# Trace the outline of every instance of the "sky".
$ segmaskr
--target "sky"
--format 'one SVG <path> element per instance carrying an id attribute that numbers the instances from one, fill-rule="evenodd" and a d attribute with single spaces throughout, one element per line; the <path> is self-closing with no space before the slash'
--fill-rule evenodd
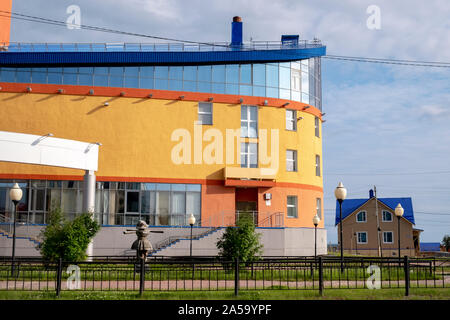
<path id="1" fill-rule="evenodd" d="M 378 197 L 411 197 L 415 214 L 416 228 L 422 229 L 421 242 L 439 242 L 450 230 L 450 85 L 450 68 L 414 67 L 335 60 L 322 58 L 322 87 L 324 119 L 323 136 L 324 213 L 328 242 L 337 244 L 337 230 L 334 226 L 335 206 L 334 189 L 341 180 L 349 192 L 347 198 L 368 198 L 369 190 L 376 186 Z M 231 18 L 237 15 L 243 18 L 244 40 L 279 41 L 282 34 L 299 34 L 301 39 L 319 38 L 327 47 L 327 54 L 357 57 L 369 57 L 427 61 L 450 62 L 450 2 L 446 0 L 406 0 L 400 1 L 378 0 L 317 0 L 313 1 L 287 0 L 188 0 L 13 0 L 13 12 L 66 21 L 70 14 L 66 11 L 71 4 L 79 7 L 82 24 L 171 38 L 198 41 L 230 41 Z M 83 30 L 70 29 L 13 19 L 11 41 L 20 42 L 153 42 L 155 40 Z"/>

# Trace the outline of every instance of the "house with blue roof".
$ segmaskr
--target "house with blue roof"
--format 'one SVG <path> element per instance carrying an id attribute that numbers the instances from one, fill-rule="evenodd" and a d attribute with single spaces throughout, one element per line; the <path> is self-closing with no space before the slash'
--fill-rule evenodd
<path id="1" fill-rule="evenodd" d="M 340 239 L 341 216 L 342 216 L 343 244 L 343 248 L 344 252 L 349 254 L 382 256 L 387 257 L 398 256 L 398 240 L 400 236 L 400 255 L 417 256 L 420 252 L 420 234 L 423 230 L 415 228 L 414 212 L 411 197 L 387 198 L 377 198 L 371 189 L 368 198 L 354 199 L 345 199 L 342 203 L 342 212 L 341 214 L 339 204 L 336 200 L 336 209 L 335 224 L 338 228 L 338 239 Z M 399 203 L 404 209 L 404 215 L 399 219 L 395 216 L 395 208 Z M 400 235 L 398 232 L 398 227 L 400 223 Z"/>

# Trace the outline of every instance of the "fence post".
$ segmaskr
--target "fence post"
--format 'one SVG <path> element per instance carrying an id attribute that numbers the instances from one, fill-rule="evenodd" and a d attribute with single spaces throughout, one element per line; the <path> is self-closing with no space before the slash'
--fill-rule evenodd
<path id="1" fill-rule="evenodd" d="M 58 262 L 57 275 L 56 293 L 57 297 L 60 297 L 61 288 L 62 276 L 62 258 L 60 257 Z"/>
<path id="2" fill-rule="evenodd" d="M 141 297 L 142 295 L 144 290 L 145 282 L 145 258 L 141 258 L 140 269 L 140 280 L 139 293 Z"/>
<path id="3" fill-rule="evenodd" d="M 236 257 L 235 260 L 235 286 L 234 290 L 235 296 L 237 296 L 239 291 L 239 257 Z"/>
<path id="4" fill-rule="evenodd" d="M 404 264 L 405 282 L 405 296 L 409 296 L 410 277 L 409 270 L 409 261 L 408 256 L 405 255 L 404 258 Z"/>
<path id="5" fill-rule="evenodd" d="M 323 294 L 323 261 L 321 256 L 319 256 L 319 293 L 321 297 Z"/>

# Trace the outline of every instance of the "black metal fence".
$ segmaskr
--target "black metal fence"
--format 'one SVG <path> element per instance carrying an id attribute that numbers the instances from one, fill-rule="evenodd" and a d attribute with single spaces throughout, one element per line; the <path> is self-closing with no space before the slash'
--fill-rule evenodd
<path id="1" fill-rule="evenodd" d="M 237 295 L 240 290 L 316 290 L 322 294 L 324 290 L 335 289 L 370 289 L 403 288 L 408 296 L 410 288 L 450 288 L 450 258 L 395 258 L 345 257 L 342 263 L 339 257 L 324 256 L 316 259 L 310 257 L 266 258 L 257 261 L 244 263 L 237 261 L 222 261 L 212 257 L 207 257 L 192 259 L 188 257 L 150 258 L 145 262 L 128 259 L 105 259 L 89 262 L 68 262 L 60 261 L 56 263 L 33 259 L 20 259 L 13 262 L 9 259 L 0 260 L 0 290 L 55 291 L 59 295 L 61 291 L 71 290 L 92 291 L 139 291 L 142 295 L 143 291 L 214 291 L 233 290 Z"/>

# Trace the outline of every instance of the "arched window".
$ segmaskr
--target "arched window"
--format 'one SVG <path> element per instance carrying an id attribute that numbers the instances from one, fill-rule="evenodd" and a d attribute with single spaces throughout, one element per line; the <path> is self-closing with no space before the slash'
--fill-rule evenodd
<path id="1" fill-rule="evenodd" d="M 365 222 L 367 221 L 366 216 L 366 211 L 360 211 L 356 216 L 357 223 L 358 222 Z"/>

